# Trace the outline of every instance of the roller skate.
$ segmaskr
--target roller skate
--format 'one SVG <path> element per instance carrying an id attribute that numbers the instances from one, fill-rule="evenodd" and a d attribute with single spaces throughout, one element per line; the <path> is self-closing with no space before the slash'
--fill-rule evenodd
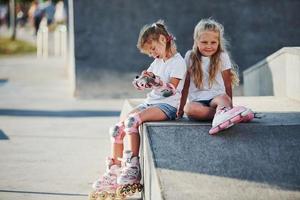
<path id="1" fill-rule="evenodd" d="M 254 117 L 254 114 L 252 110 L 248 108 L 241 106 L 237 106 L 230 109 L 224 107 L 218 111 L 215 115 L 212 123 L 212 127 L 209 131 L 209 134 L 215 134 L 232 126 L 238 123 L 243 122 L 247 122 L 251 121 Z"/>
<path id="2" fill-rule="evenodd" d="M 116 199 L 117 179 L 120 173 L 120 166 L 116 165 L 113 164 L 113 159 L 111 158 L 107 158 L 106 164 L 107 166 L 106 173 L 96 181 L 94 182 L 92 188 L 93 186 L 94 191 L 90 193 L 89 198 L 89 200 L 112 200 Z"/>
<path id="3" fill-rule="evenodd" d="M 139 90 L 143 90 L 149 88 L 155 87 L 159 87 L 161 85 L 161 81 L 159 76 L 157 76 L 151 72 L 143 71 L 145 72 L 142 72 L 141 76 L 136 76 L 136 77 L 132 83 L 135 88 Z"/>
<path id="4" fill-rule="evenodd" d="M 116 193 L 118 197 L 121 197 L 126 198 L 126 196 L 130 196 L 137 192 L 141 192 L 143 188 L 143 187 L 140 183 L 141 177 L 140 166 L 138 157 L 132 157 L 132 152 L 130 151 L 125 151 L 123 157 L 122 162 L 123 164 L 123 168 L 120 175 L 117 180 L 118 187 Z"/>

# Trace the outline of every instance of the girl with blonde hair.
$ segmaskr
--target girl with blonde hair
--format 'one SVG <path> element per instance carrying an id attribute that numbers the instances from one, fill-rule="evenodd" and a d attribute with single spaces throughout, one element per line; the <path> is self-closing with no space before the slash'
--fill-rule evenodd
<path id="1" fill-rule="evenodd" d="M 213 19 L 202 19 L 196 26 L 194 30 L 194 41 L 193 48 L 186 53 L 185 59 L 188 69 L 185 81 L 180 107 L 177 114 L 181 116 L 185 113 L 190 118 L 198 120 L 213 120 L 212 124 L 212 128 L 209 132 L 210 134 L 214 134 L 231 126 L 242 121 L 250 121 L 254 116 L 253 112 L 249 109 L 241 106 L 233 107 L 232 102 L 232 87 L 238 84 L 239 80 L 235 66 L 233 65 L 226 47 L 228 43 L 224 37 L 224 29 L 222 25 Z M 186 102 L 188 96 L 189 101 L 187 104 Z"/>

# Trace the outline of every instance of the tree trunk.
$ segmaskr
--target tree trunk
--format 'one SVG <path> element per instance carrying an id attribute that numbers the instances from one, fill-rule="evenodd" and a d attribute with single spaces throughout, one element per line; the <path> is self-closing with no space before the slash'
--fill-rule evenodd
<path id="1" fill-rule="evenodd" d="M 16 7 L 15 0 L 11 0 L 9 1 L 10 17 L 10 26 L 12 30 L 11 40 L 15 40 L 16 38 Z"/>

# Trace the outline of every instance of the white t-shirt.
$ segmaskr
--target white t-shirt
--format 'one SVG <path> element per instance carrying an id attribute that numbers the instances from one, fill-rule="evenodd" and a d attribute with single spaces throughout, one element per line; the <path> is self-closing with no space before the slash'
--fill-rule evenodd
<path id="1" fill-rule="evenodd" d="M 221 72 L 223 71 L 231 68 L 232 64 L 230 60 L 229 56 L 227 53 L 223 52 L 220 56 L 221 62 L 221 71 L 219 71 L 216 75 L 215 80 L 212 85 L 213 86 L 209 87 L 209 74 L 210 58 L 208 57 L 202 56 L 202 60 L 203 80 L 203 88 L 199 89 L 195 86 L 193 79 L 191 75 L 188 99 L 190 101 L 209 100 L 221 94 L 225 94 L 226 93 L 224 83 Z M 190 56 L 191 54 L 191 50 L 186 53 L 185 58 L 186 63 L 189 68 L 191 64 Z"/>
<path id="2" fill-rule="evenodd" d="M 152 72 L 156 75 L 158 75 L 164 83 L 166 83 L 170 82 L 171 78 L 172 77 L 176 78 L 181 79 L 176 89 L 176 94 L 169 97 L 163 97 L 161 93 L 160 93 L 158 89 L 154 89 L 149 93 L 147 95 L 145 102 L 149 104 L 162 103 L 166 103 L 176 108 L 178 107 L 180 100 L 181 96 L 181 92 L 183 88 L 184 80 L 186 72 L 186 64 L 182 56 L 178 53 L 177 52 L 174 56 L 169 59 L 165 61 L 162 59 L 155 59 L 147 70 L 147 71 Z"/>

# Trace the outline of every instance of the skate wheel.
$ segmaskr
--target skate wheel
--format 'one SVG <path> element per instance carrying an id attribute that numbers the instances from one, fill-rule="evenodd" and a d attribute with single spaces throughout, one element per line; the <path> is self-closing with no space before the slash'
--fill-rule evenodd
<path id="1" fill-rule="evenodd" d="M 242 117 L 242 122 L 248 122 L 252 120 L 253 120 L 254 116 L 255 117 L 253 112 L 251 113 L 250 113 L 247 115 Z"/>
<path id="2" fill-rule="evenodd" d="M 123 187 L 119 187 L 118 189 L 117 187 L 116 193 L 116 197 L 121 199 L 125 198 L 126 194 L 125 196 L 125 192 Z"/>
<path id="3" fill-rule="evenodd" d="M 89 196 L 89 200 L 96 200 L 98 195 L 97 196 L 97 192 L 95 191 L 94 191 L 90 193 Z"/>
<path id="4" fill-rule="evenodd" d="M 209 134 L 214 135 L 212 134 L 216 134 L 219 130 L 219 129 L 220 128 L 217 127 L 213 128 L 209 130 Z"/>
<path id="5" fill-rule="evenodd" d="M 246 109 L 246 110 L 241 113 L 241 114 L 242 117 L 246 116 L 251 113 L 253 113 L 251 109 L 247 108 Z"/>
<path id="6" fill-rule="evenodd" d="M 138 184 L 137 188 L 139 193 L 140 192 L 143 190 L 143 185 L 139 184 Z"/>
<path id="7" fill-rule="evenodd" d="M 231 121 L 231 122 L 235 124 L 240 122 L 241 120 L 242 122 L 242 117 L 243 116 L 239 115 L 237 116 L 236 116 L 229 120 Z"/>
<path id="8" fill-rule="evenodd" d="M 116 198 L 116 194 L 114 193 L 110 193 L 108 196 L 108 200 L 115 200 Z"/>
<path id="9" fill-rule="evenodd" d="M 219 125 L 220 129 L 225 129 L 230 125 L 230 121 L 227 121 Z"/>
<path id="10" fill-rule="evenodd" d="M 108 197 L 108 193 L 104 191 L 103 191 L 99 193 L 98 196 L 97 200 L 104 200 Z"/>

